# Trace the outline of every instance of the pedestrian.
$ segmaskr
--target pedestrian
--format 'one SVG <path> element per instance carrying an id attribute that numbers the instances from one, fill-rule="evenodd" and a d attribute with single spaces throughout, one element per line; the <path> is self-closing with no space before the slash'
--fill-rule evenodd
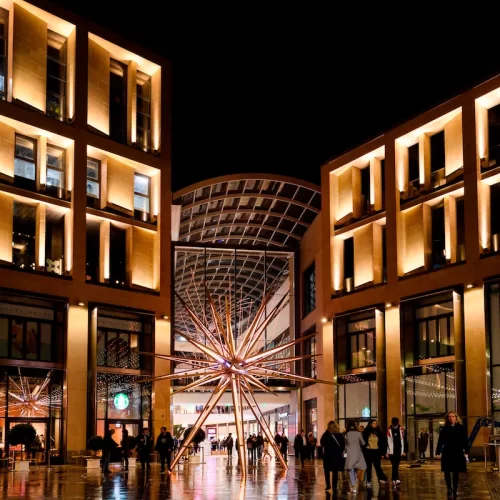
<path id="1" fill-rule="evenodd" d="M 248 456 L 249 460 L 252 460 L 253 458 L 253 439 L 251 435 L 250 434 L 246 441 Z"/>
<path id="2" fill-rule="evenodd" d="M 363 437 L 366 446 L 364 450 L 364 454 L 367 468 L 366 477 L 366 487 L 371 489 L 372 475 L 372 465 L 374 468 L 379 482 L 384 485 L 387 483 L 387 477 L 381 467 L 381 459 L 385 454 L 387 450 L 387 446 L 385 437 L 378 424 L 377 420 L 371 419 L 363 433 Z"/>
<path id="3" fill-rule="evenodd" d="M 171 456 L 174 444 L 171 434 L 167 431 L 166 427 L 161 427 L 161 431 L 158 437 L 156 442 L 155 449 L 160 455 L 161 468 L 160 473 L 165 473 L 165 459 L 167 462 L 167 468 L 170 473 Z"/>
<path id="4" fill-rule="evenodd" d="M 128 430 L 125 428 L 123 428 L 122 433 L 121 447 L 122 449 L 124 463 L 124 467 L 123 469 L 124 471 L 128 471 L 129 464 L 130 448 L 130 443 Z"/>
<path id="5" fill-rule="evenodd" d="M 280 444 L 280 451 L 282 455 L 285 462 L 287 462 L 288 445 L 289 441 L 283 430 L 281 437 Z"/>
<path id="6" fill-rule="evenodd" d="M 233 447 L 234 443 L 232 435 L 232 433 L 229 433 L 226 441 L 226 445 L 228 454 L 228 458 L 232 458 Z"/>
<path id="7" fill-rule="evenodd" d="M 366 471 L 366 465 L 361 448 L 365 443 L 361 434 L 355 422 L 351 420 L 347 423 L 346 446 L 347 456 L 346 458 L 345 469 L 349 471 L 349 475 L 351 484 L 351 492 L 355 493 L 357 490 L 357 484 L 358 480 L 357 475 L 358 470 Z"/>
<path id="8" fill-rule="evenodd" d="M 294 444 L 295 456 L 300 458 L 302 466 L 304 465 L 306 455 L 307 451 L 307 440 L 304 429 L 302 429 L 299 434 L 297 434 L 294 440 Z"/>
<path id="9" fill-rule="evenodd" d="M 257 436 L 257 440 L 256 444 L 257 448 L 257 458 L 260 460 L 262 458 L 262 454 L 263 450 L 264 440 L 261 432 L 259 432 Z"/>
<path id="10" fill-rule="evenodd" d="M 252 436 L 252 460 L 255 461 L 256 461 L 257 457 L 257 437 L 254 432 L 254 434 Z"/>
<path id="11" fill-rule="evenodd" d="M 314 436 L 312 432 L 309 432 L 307 440 L 307 444 L 308 456 L 311 460 L 315 458 L 315 451 L 317 444 L 317 440 L 315 436 Z"/>
<path id="12" fill-rule="evenodd" d="M 322 436 L 320 440 L 320 444 L 323 448 L 323 464 L 326 484 L 325 491 L 332 489 L 332 483 L 330 480 L 330 475 L 333 474 L 333 490 L 335 491 L 338 486 L 338 477 L 339 473 L 344 467 L 344 462 L 343 455 L 345 448 L 345 440 L 338 426 L 333 420 L 328 423 L 327 429 Z"/>
<path id="13" fill-rule="evenodd" d="M 114 441 L 112 436 L 114 435 L 115 431 L 114 429 L 111 429 L 106 432 L 103 442 L 103 463 L 102 468 L 105 473 L 111 472 L 109 468 L 109 464 L 111 459 L 111 455 L 114 450 L 118 447 L 118 444 Z"/>
<path id="14" fill-rule="evenodd" d="M 387 430 L 386 436 L 387 440 L 387 450 L 386 457 L 390 459 L 392 466 L 392 479 L 393 487 L 395 488 L 400 486 L 401 482 L 399 478 L 399 466 L 402 457 L 406 456 L 405 435 L 405 431 L 399 424 L 399 419 L 396 417 L 392 417 L 391 425 Z"/>
<path id="15" fill-rule="evenodd" d="M 450 410 L 445 417 L 445 424 L 442 428 L 439 435 L 436 451 L 436 458 L 441 458 L 441 469 L 444 473 L 449 497 L 457 498 L 458 494 L 459 472 L 466 472 L 468 457 L 469 446 L 467 433 L 464 425 L 456 412 Z"/>
<path id="16" fill-rule="evenodd" d="M 266 437 L 264 440 L 263 454 L 262 461 L 263 462 L 264 462 L 267 455 L 271 461 L 272 457 L 269 451 L 269 446 L 270 444 L 268 439 Z"/>
<path id="17" fill-rule="evenodd" d="M 142 435 L 138 439 L 137 449 L 139 457 L 141 463 L 142 471 L 150 472 L 150 461 L 151 443 L 152 439 L 149 434 L 149 429 L 144 427 Z"/>
<path id="18" fill-rule="evenodd" d="M 418 438 L 419 459 L 424 459 L 425 461 L 426 456 L 426 452 L 428 447 L 429 439 L 429 435 L 426 428 L 422 428 Z"/>

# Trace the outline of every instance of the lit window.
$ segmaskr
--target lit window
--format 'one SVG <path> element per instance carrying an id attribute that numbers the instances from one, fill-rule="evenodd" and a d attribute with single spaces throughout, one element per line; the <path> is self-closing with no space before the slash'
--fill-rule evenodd
<path id="1" fill-rule="evenodd" d="M 316 291 L 315 268 L 314 262 L 304 273 L 303 277 L 304 295 L 303 299 L 304 309 L 304 316 L 308 314 L 313 311 L 316 307 Z"/>
<path id="2" fill-rule="evenodd" d="M 92 158 L 87 157 L 87 197 L 95 200 L 99 200 L 100 196 L 100 161 Z"/>
<path id="3" fill-rule="evenodd" d="M 62 197 L 63 190 L 65 189 L 65 150 L 61 148 L 48 144 L 47 147 L 47 155 L 46 159 L 47 165 L 47 174 L 46 183 L 47 193 L 60 198 Z"/>
<path id="4" fill-rule="evenodd" d="M 47 76 L 46 81 L 47 85 L 46 96 L 47 101 L 46 106 L 47 115 L 63 120 L 65 116 L 66 82 L 66 67 L 67 39 L 51 30 L 47 31 Z"/>
<path id="5" fill-rule="evenodd" d="M 134 176 L 134 210 L 141 213 L 137 214 L 142 219 L 149 217 L 150 207 L 150 178 L 146 176 L 136 173 Z"/>
<path id="6" fill-rule="evenodd" d="M 36 141 L 31 138 L 17 134 L 16 135 L 15 139 L 16 141 L 15 148 L 14 171 L 15 182 L 22 187 L 30 189 L 35 189 L 36 173 Z"/>

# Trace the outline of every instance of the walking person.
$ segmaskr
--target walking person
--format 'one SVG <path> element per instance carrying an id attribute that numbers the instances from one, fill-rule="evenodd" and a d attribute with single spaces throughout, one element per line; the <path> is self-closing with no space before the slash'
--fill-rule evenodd
<path id="1" fill-rule="evenodd" d="M 307 443 L 308 457 L 313 460 L 314 460 L 315 456 L 315 451 L 317 444 L 317 440 L 315 436 L 314 436 L 312 432 L 309 432 L 307 439 Z"/>
<path id="2" fill-rule="evenodd" d="M 139 458 L 141 463 L 142 471 L 150 472 L 150 462 L 151 442 L 152 438 L 150 437 L 148 428 L 144 428 L 142 435 L 138 439 L 137 452 L 138 450 Z"/>
<path id="3" fill-rule="evenodd" d="M 346 458 L 345 469 L 349 471 L 349 475 L 351 484 L 351 492 L 355 493 L 357 490 L 357 484 L 358 480 L 357 475 L 357 471 L 362 470 L 362 471 L 366 470 L 366 464 L 361 447 L 365 444 L 362 435 L 359 431 L 354 421 L 350 420 L 347 425 L 346 444 L 347 457 Z"/>
<path id="4" fill-rule="evenodd" d="M 102 466 L 104 472 L 107 473 L 111 472 L 109 468 L 109 464 L 111 459 L 111 455 L 114 450 L 118 447 L 117 443 L 113 440 L 112 436 L 114 435 L 115 431 L 114 429 L 111 429 L 106 432 L 103 442 L 103 468 Z"/>
<path id="5" fill-rule="evenodd" d="M 287 462 L 288 445 L 289 441 L 284 431 L 282 432 L 280 443 L 280 451 L 282 455 L 285 462 Z"/>
<path id="6" fill-rule="evenodd" d="M 334 492 L 338 486 L 338 477 L 339 473 L 344 467 L 344 462 L 343 455 L 345 447 L 345 440 L 338 426 L 333 420 L 328 423 L 327 429 L 322 436 L 320 440 L 320 445 L 324 448 L 323 457 L 323 464 L 326 484 L 325 491 L 330 491 L 333 487 Z M 330 480 L 331 473 L 333 476 L 333 484 Z"/>
<path id="7" fill-rule="evenodd" d="M 269 448 L 270 444 L 268 439 L 266 438 L 265 437 L 264 442 L 263 451 L 262 462 L 266 462 L 265 461 L 266 456 L 268 456 L 271 461 L 272 457 L 269 451 Z"/>
<path id="8" fill-rule="evenodd" d="M 260 460 L 262 458 L 262 454 L 263 450 L 264 440 L 261 432 L 259 432 L 257 436 L 256 447 L 257 445 L 257 458 Z"/>
<path id="9" fill-rule="evenodd" d="M 253 439 L 251 435 L 250 434 L 246 441 L 247 450 L 248 454 L 248 458 L 251 462 L 253 459 L 253 448 L 254 444 Z"/>
<path id="10" fill-rule="evenodd" d="M 232 435 L 232 433 L 229 433 L 229 434 L 226 441 L 226 445 L 228 454 L 228 458 L 232 458 L 233 447 L 234 443 Z"/>
<path id="11" fill-rule="evenodd" d="M 428 447 L 429 441 L 429 435 L 426 428 L 422 428 L 418 438 L 419 459 L 424 460 L 425 460 L 426 456 L 425 455 Z"/>
<path id="12" fill-rule="evenodd" d="M 441 458 L 441 469 L 444 473 L 449 497 L 458 498 L 458 494 L 459 472 L 466 472 L 468 457 L 469 446 L 467 433 L 465 428 L 456 412 L 450 410 L 445 417 L 445 426 L 441 429 L 436 450 L 436 458 Z"/>
<path id="13" fill-rule="evenodd" d="M 385 454 L 387 450 L 387 446 L 385 437 L 378 424 L 377 420 L 371 419 L 363 433 L 363 437 L 366 446 L 364 450 L 364 454 L 367 468 L 366 475 L 366 487 L 371 489 L 372 475 L 372 465 L 374 468 L 379 482 L 384 485 L 387 483 L 387 477 L 381 467 L 381 459 Z"/>
<path id="14" fill-rule="evenodd" d="M 299 434 L 297 434 L 294 440 L 294 444 L 295 456 L 300 458 L 302 466 L 304 466 L 307 450 L 307 440 L 304 429 L 302 429 Z"/>
<path id="15" fill-rule="evenodd" d="M 161 467 L 160 473 L 165 473 L 165 459 L 167 462 L 167 468 L 170 473 L 171 456 L 174 444 L 171 434 L 167 431 L 166 427 L 161 427 L 161 431 L 158 437 L 156 442 L 155 449 L 160 455 Z"/>
<path id="16" fill-rule="evenodd" d="M 124 465 L 123 471 L 128 471 L 129 464 L 130 446 L 129 435 L 128 431 L 125 427 L 122 431 L 122 439 L 120 444 L 121 444 L 122 451 L 123 455 Z"/>
<path id="17" fill-rule="evenodd" d="M 387 430 L 386 436 L 387 438 L 387 450 L 386 457 L 390 459 L 392 466 L 392 479 L 393 487 L 395 488 L 400 486 L 401 482 L 399 478 L 399 466 L 402 457 L 406 456 L 405 448 L 405 431 L 399 424 L 399 419 L 396 417 L 392 417 L 391 425 Z"/>

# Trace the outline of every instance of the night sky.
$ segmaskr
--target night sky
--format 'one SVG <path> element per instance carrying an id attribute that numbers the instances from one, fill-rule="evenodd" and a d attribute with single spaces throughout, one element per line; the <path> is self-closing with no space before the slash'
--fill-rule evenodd
<path id="1" fill-rule="evenodd" d="M 174 11 L 168 3 L 161 14 L 145 7 L 154 3 L 138 2 L 133 9 L 125 8 L 126 4 L 115 0 L 78 2 L 57 1 L 65 6 L 173 60 L 173 145 L 172 174 L 174 190 L 206 178 L 232 173 L 267 172 L 293 176 L 316 183 L 320 183 L 320 167 L 326 161 L 369 140 L 500 72 L 500 45 L 495 38 L 497 30 L 489 30 L 485 25 L 464 24 L 467 19 L 455 20 L 448 11 L 443 17 L 425 10 L 424 4 L 407 12 L 368 14 L 359 20 L 359 12 L 309 12 L 294 10 L 286 2 L 272 8 L 270 1 L 258 8 L 254 3 L 238 4 L 238 10 L 211 4 L 201 10 L 192 2 L 184 12 Z"/>

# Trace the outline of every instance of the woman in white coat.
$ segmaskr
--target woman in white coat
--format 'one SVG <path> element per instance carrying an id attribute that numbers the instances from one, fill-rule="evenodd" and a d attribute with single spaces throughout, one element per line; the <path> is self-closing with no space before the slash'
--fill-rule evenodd
<path id="1" fill-rule="evenodd" d="M 346 445 L 347 458 L 346 458 L 345 469 L 349 471 L 351 486 L 351 492 L 356 492 L 357 488 L 357 470 L 366 470 L 366 464 L 361 447 L 365 445 L 364 439 L 355 422 L 351 420 L 347 422 Z"/>

